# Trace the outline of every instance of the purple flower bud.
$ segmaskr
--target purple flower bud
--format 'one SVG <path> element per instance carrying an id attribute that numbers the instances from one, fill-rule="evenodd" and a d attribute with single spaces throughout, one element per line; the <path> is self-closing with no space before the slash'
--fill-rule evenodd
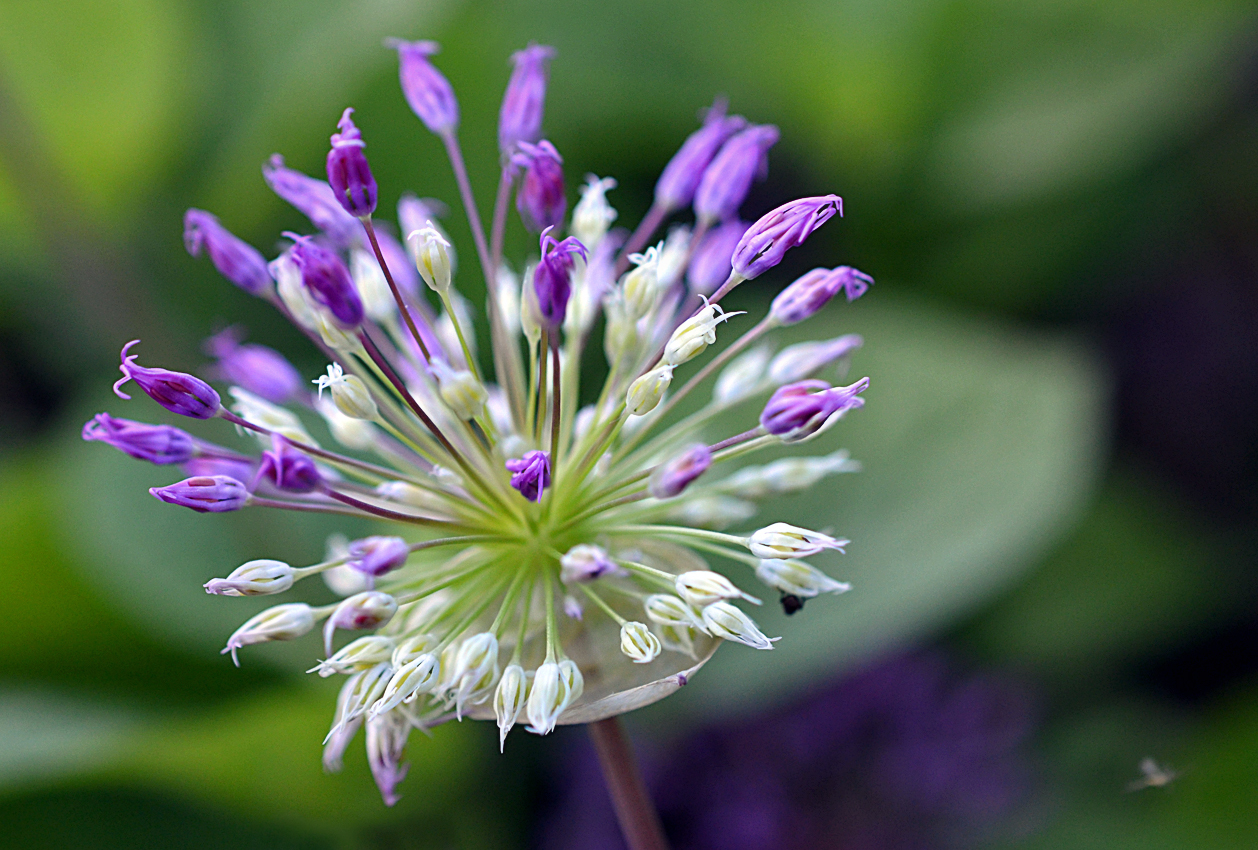
<path id="1" fill-rule="evenodd" d="M 770 314 L 781 325 L 791 325 L 807 319 L 818 312 L 841 290 L 846 292 L 850 301 L 864 292 L 873 281 L 868 275 L 846 266 L 841 266 L 831 270 L 823 268 L 813 269 L 786 287 L 772 302 Z M 857 292 L 856 296 L 852 295 L 853 290 Z"/>
<path id="2" fill-rule="evenodd" d="M 409 42 L 395 39 L 386 40 L 386 46 L 397 50 L 399 57 L 399 74 L 402 91 L 411 109 L 433 134 L 442 135 L 455 129 L 459 121 L 458 104 L 450 83 L 430 62 L 428 57 L 439 52 L 440 48 L 436 42 L 430 41 Z"/>
<path id="3" fill-rule="evenodd" d="M 508 83 L 501 109 L 498 136 L 500 149 L 503 154 L 510 154 L 517 142 L 533 143 L 540 139 L 547 81 L 548 62 L 556 55 L 553 47 L 531 44 L 523 50 L 516 52 L 511 58 L 514 68 Z"/>
<path id="4" fill-rule="evenodd" d="M 395 788 L 407 776 L 409 764 L 402 764 L 406 742 L 413 724 L 407 719 L 391 711 L 378 715 L 370 716 L 366 722 L 366 744 L 369 766 L 386 806 L 392 807 L 401 799 Z"/>
<path id="5" fill-rule="evenodd" d="M 774 125 L 754 125 L 743 130 L 732 137 L 725 143 L 704 172 L 694 196 L 695 213 L 701 222 L 713 223 L 733 218 L 749 192 L 752 180 L 758 176 L 762 179 L 767 173 L 767 152 L 778 141 L 779 131 Z"/>
<path id="6" fill-rule="evenodd" d="M 543 492 L 550 483 L 550 456 L 548 452 L 533 450 L 525 453 L 521 459 L 510 459 L 505 462 L 506 469 L 513 474 L 510 480 L 511 486 L 519 491 L 523 497 L 530 501 L 539 502 Z"/>
<path id="7" fill-rule="evenodd" d="M 376 577 L 383 575 L 403 565 L 410 555 L 410 547 L 404 539 L 394 536 L 371 536 L 348 543 L 348 552 L 352 559 L 346 565 L 369 576 Z"/>
<path id="8" fill-rule="evenodd" d="M 753 279 L 779 263 L 789 249 L 802 244 L 811 234 L 836 213 L 842 216 L 842 199 L 835 194 L 799 199 L 778 207 L 759 219 L 744 235 L 737 245 L 733 256 L 732 271 L 745 280 Z"/>
<path id="9" fill-rule="evenodd" d="M 549 236 L 550 227 L 541 234 L 541 258 L 534 272 L 533 283 L 540 315 L 550 330 L 562 326 L 571 292 L 571 274 L 575 263 L 574 256 L 579 255 L 588 261 L 588 254 L 584 245 L 573 236 L 558 242 Z"/>
<path id="10" fill-rule="evenodd" d="M 736 219 L 730 219 L 709 232 L 695 250 L 687 274 L 687 281 L 693 294 L 710 295 L 729 278 L 733 253 L 738 243 L 749 226 L 747 222 Z"/>
<path id="11" fill-rule="evenodd" d="M 658 499 L 672 498 L 680 494 L 696 479 L 708 469 L 712 461 L 712 455 L 707 446 L 701 443 L 692 445 L 658 467 L 652 474 L 648 488 L 651 495 Z"/>
<path id="12" fill-rule="evenodd" d="M 370 216 L 375 210 L 377 202 L 377 186 L 365 155 L 365 144 L 358 129 L 351 118 L 353 107 L 345 109 L 338 125 L 341 132 L 330 136 L 331 148 L 327 156 L 326 165 L 328 182 L 342 207 L 351 215 L 360 218 Z"/>
<path id="13" fill-rule="evenodd" d="M 135 380 L 142 390 L 160 405 L 172 412 L 198 419 L 208 419 L 214 417 L 221 408 L 220 396 L 209 384 L 189 374 L 158 368 L 142 367 L 135 363 L 137 355 L 128 355 L 129 349 L 139 343 L 139 339 L 128 342 L 122 349 L 120 370 L 124 377 L 114 383 L 114 392 L 121 398 L 129 400 L 130 396 L 122 392 L 121 386 L 130 380 Z"/>
<path id="14" fill-rule="evenodd" d="M 338 247 L 345 247 L 355 243 L 362 231 L 359 222 L 343 208 L 331 186 L 323 181 L 286 167 L 282 156 L 275 154 L 263 168 L 264 179 L 275 193 L 301 212 Z"/>
<path id="15" fill-rule="evenodd" d="M 562 224 L 566 208 L 566 201 L 561 157 L 550 142 L 544 140 L 535 145 L 525 142 L 520 142 L 516 153 L 512 155 L 512 164 L 526 169 L 517 192 L 516 205 L 526 229 L 534 233 Z"/>
<path id="16" fill-rule="evenodd" d="M 291 257 L 301 272 L 303 284 L 317 302 L 327 308 L 339 324 L 346 328 L 354 328 L 360 325 L 364 318 L 364 307 L 349 272 L 339 257 L 334 253 L 316 243 L 308 237 L 286 232 L 284 235 L 294 240 Z"/>
<path id="17" fill-rule="evenodd" d="M 311 492 L 321 485 L 322 479 L 312 459 L 296 449 L 283 436 L 276 435 L 272 436 L 272 449 L 262 453 L 261 462 L 255 477 L 270 479 L 279 490 L 300 493 Z"/>
<path id="18" fill-rule="evenodd" d="M 561 557 L 561 582 L 566 585 L 577 583 L 589 583 L 604 577 L 627 575 L 626 571 L 620 567 L 608 557 L 606 550 L 599 546 L 591 544 L 577 544 Z"/>
<path id="19" fill-rule="evenodd" d="M 831 388 L 826 382 L 818 380 L 806 380 L 780 387 L 771 397 L 760 416 L 760 424 L 769 433 L 780 437 L 786 442 L 798 442 L 815 435 L 830 421 L 832 416 L 863 405 L 864 401 L 858 395 L 869 386 L 869 378 L 863 379 L 847 387 Z"/>
<path id="20" fill-rule="evenodd" d="M 280 353 L 266 346 L 255 344 L 240 344 L 240 334 L 236 328 L 227 328 L 206 340 L 204 347 L 207 353 L 218 359 L 210 377 L 237 385 L 273 403 L 284 404 L 294 397 L 303 385 L 301 375 Z"/>
<path id="21" fill-rule="evenodd" d="M 162 501 L 172 504 L 184 506 L 198 512 L 224 512 L 237 510 L 245 506 L 250 494 L 243 482 L 228 476 L 216 475 L 193 477 L 165 487 L 149 489 L 150 494 Z"/>
<path id="22" fill-rule="evenodd" d="M 767 374 L 770 381 L 775 384 L 782 385 L 805 379 L 834 362 L 849 355 L 863 345 L 862 337 L 854 333 L 823 341 L 810 341 L 791 345 L 779 352 L 770 362 Z"/>
<path id="23" fill-rule="evenodd" d="M 357 630 L 373 629 L 388 623 L 397 612 L 398 602 L 388 594 L 377 591 L 364 591 L 348 597 L 338 604 L 326 622 L 323 631 L 326 653 L 331 656 L 332 639 L 336 629 Z"/>
<path id="24" fill-rule="evenodd" d="M 155 425 L 112 417 L 107 413 L 99 413 L 85 424 L 82 430 L 82 439 L 89 441 L 100 441 L 112 446 L 132 457 L 161 465 L 187 462 L 194 456 L 195 444 L 193 438 L 184 431 L 169 425 Z"/>
<path id="25" fill-rule="evenodd" d="M 655 187 L 654 204 L 665 211 L 677 210 L 689 204 L 693 198 L 706 169 L 718 151 L 728 138 L 746 126 L 746 121 L 740 116 L 726 117 L 726 101 L 718 98 L 707 112 L 702 127 L 690 135 L 665 167 Z"/>
<path id="26" fill-rule="evenodd" d="M 204 249 L 217 270 L 230 281 L 250 294 L 261 295 L 270 288 L 272 281 L 264 257 L 254 248 L 225 229 L 214 215 L 191 207 L 184 215 L 184 243 L 189 254 L 197 258 Z"/>

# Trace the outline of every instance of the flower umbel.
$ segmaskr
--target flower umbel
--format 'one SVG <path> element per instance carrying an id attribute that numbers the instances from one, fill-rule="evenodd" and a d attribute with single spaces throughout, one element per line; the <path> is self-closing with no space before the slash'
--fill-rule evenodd
<path id="1" fill-rule="evenodd" d="M 411 109 L 445 145 L 464 202 L 487 295 L 488 345 L 478 348 L 468 303 L 459 293 L 454 245 L 434 220 L 442 205 L 403 194 L 398 216 L 411 254 L 374 222 L 378 192 L 351 109 L 344 110 L 327 159 L 327 182 L 288 169 L 277 154 L 263 170 L 270 187 L 308 216 L 317 233 L 288 235 L 293 244 L 269 264 L 204 211 L 189 210 L 185 231 L 191 253 L 205 251 L 229 281 L 277 307 L 327 358 L 326 373 L 307 383 L 277 351 L 241 342 L 234 328 L 211 339 L 212 379 L 230 382 L 228 410 L 216 389 L 190 374 L 138 365 L 125 346 L 117 392 L 131 379 L 166 410 L 192 418 L 226 420 L 246 438 L 243 450 L 219 446 L 176 428 L 96 415 L 82 434 L 154 464 L 181 465 L 190 478 L 150 491 L 160 500 L 205 513 L 264 507 L 325 514 L 377 520 L 381 532 L 351 542 L 333 533 L 326 560 L 306 567 L 259 558 L 204 584 L 211 595 L 277 595 L 318 574 L 343 599 L 330 605 L 280 604 L 257 614 L 231 635 L 223 652 L 321 630 L 323 657 L 310 672 L 344 679 L 325 746 L 324 765 L 334 771 L 357 730 L 365 727 L 369 764 L 387 804 L 397 801 L 409 732 L 455 718 L 495 719 L 502 744 L 516 725 L 546 735 L 558 724 L 591 723 L 657 701 L 683 685 L 725 640 L 768 651 L 774 645 L 742 607 L 761 603 L 739 585 L 753 579 L 798 601 L 848 588 L 800 559 L 842 550 L 848 541 L 781 522 L 741 533 L 726 533 L 758 512 L 757 500 L 857 468 L 844 452 L 739 468 L 742 459 L 767 447 L 804 442 L 862 404 L 867 378 L 837 389 L 810 376 L 860 347 L 855 335 L 772 354 L 771 332 L 817 314 L 840 290 L 852 301 L 871 279 L 846 267 L 812 272 L 779 297 L 769 315 L 713 356 L 707 349 L 743 323 L 718 303 L 731 288 L 768 271 L 842 207 L 836 194 L 792 201 L 749 226 L 736 217 L 752 180 L 762 176 L 778 130 L 727 114 L 720 100 L 664 171 L 651 209 L 632 235 L 618 229 L 606 193 L 616 180 L 590 177 L 580 204 L 567 216 L 562 159 L 541 133 L 549 48 L 535 45 L 518 54 L 499 127 L 504 170 L 489 235 L 476 211 L 456 133 L 460 116 L 452 87 L 432 63 L 432 42 L 389 42 L 399 52 L 401 84 Z M 518 176 L 517 207 L 541 250 L 513 267 L 501 259 L 511 187 Z M 607 375 L 599 392 L 583 398 L 583 364 L 606 354 Z M 674 406 L 715 377 L 710 403 L 693 413 L 674 416 Z M 649 245 L 670 215 L 694 202 L 696 227 L 677 224 L 658 245 Z M 709 432 L 717 414 L 748 429 L 734 436 Z M 600 311 L 605 317 L 602 352 L 588 343 Z M 321 418 L 332 443 L 321 445 L 308 429 Z"/>

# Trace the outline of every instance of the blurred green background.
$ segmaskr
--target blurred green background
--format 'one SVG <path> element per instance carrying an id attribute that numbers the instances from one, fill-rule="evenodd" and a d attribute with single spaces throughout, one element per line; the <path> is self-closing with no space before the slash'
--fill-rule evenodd
<path id="1" fill-rule="evenodd" d="M 458 204 L 441 148 L 403 104 L 386 36 L 435 38 L 463 110 L 461 135 L 482 209 L 489 206 L 497 168 L 495 126 L 510 53 L 532 40 L 555 45 L 545 127 L 564 157 L 571 201 L 585 172 L 616 176 L 621 223 L 638 221 L 660 169 L 717 92 L 748 118 L 782 128 L 768 176 L 743 206 L 750 219 L 791 197 L 833 191 L 844 196 L 846 217 L 827 226 L 780 269 L 737 294 L 759 306 L 797 271 L 842 261 L 876 276 L 872 294 L 803 328 L 865 335 L 852 368 L 873 378 L 867 407 L 827 437 L 862 461 L 865 471 L 775 510 L 853 538 L 849 556 L 827 566 L 857 590 L 765 628 L 786 635 L 772 659 L 727 648 L 683 694 L 628 718 L 640 736 L 662 740 L 708 721 L 751 715 L 898 647 L 939 646 L 971 666 L 1012 671 L 1039 695 L 1037 811 L 1008 843 L 1035 848 L 1237 848 L 1258 846 L 1258 438 L 1258 7 L 1249 2 L 966 0 L 589 4 L 280 0 L 0 0 L 0 657 L 0 827 L 11 847 L 529 847 L 544 777 L 560 770 L 552 740 L 516 740 L 498 757 L 492 727 L 465 723 L 413 738 L 402 804 L 383 808 L 356 745 L 341 776 L 322 775 L 318 746 L 331 716 L 335 683 L 299 676 L 312 646 L 260 647 L 238 671 L 216 653 L 226 635 L 261 603 L 206 598 L 198 584 L 250 557 L 318 558 L 327 525 L 275 515 L 200 517 L 160 506 L 144 492 L 166 474 L 78 440 L 80 423 L 97 410 L 160 421 L 162 410 L 109 395 L 121 343 L 142 337 L 144 362 L 198 371 L 202 337 L 237 321 L 313 375 L 321 364 L 293 330 L 182 251 L 181 212 L 203 206 L 270 257 L 280 230 L 309 228 L 265 187 L 258 168 L 277 150 L 296 168 L 320 175 L 328 137 L 344 105 L 355 105 L 387 211 L 405 189 Z M 1185 771 L 1168 789 L 1122 794 L 1147 755 Z M 455 213 L 445 223 L 471 261 L 467 224 Z M 513 223 L 507 254 L 522 257 L 528 240 Z"/>

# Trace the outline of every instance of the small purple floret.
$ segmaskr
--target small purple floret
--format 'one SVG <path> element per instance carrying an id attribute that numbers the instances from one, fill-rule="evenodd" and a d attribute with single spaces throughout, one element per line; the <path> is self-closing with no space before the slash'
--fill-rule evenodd
<path id="1" fill-rule="evenodd" d="M 836 214 L 842 216 L 842 199 L 834 194 L 799 199 L 778 207 L 759 219 L 744 235 L 735 249 L 732 265 L 733 272 L 745 280 L 751 280 L 780 263 L 787 251 L 802 244 L 814 231 Z"/>
<path id="2" fill-rule="evenodd" d="M 705 444 L 695 444 L 661 465 L 650 478 L 649 491 L 652 496 L 658 499 L 672 498 L 680 494 L 710 467 L 713 458 L 709 449 Z"/>
<path id="3" fill-rule="evenodd" d="M 322 483 L 322 479 L 313 460 L 305 454 L 297 450 L 282 436 L 274 435 L 272 439 L 272 449 L 262 453 L 260 465 L 256 474 L 259 479 L 264 477 L 272 482 L 277 489 L 289 492 L 304 493 L 316 490 Z"/>
<path id="4" fill-rule="evenodd" d="M 121 398 L 129 400 L 130 396 L 121 391 L 121 386 L 133 379 L 148 396 L 171 412 L 199 419 L 213 418 L 221 408 L 221 397 L 209 384 L 189 374 L 158 368 L 142 367 L 135 363 L 137 355 L 128 355 L 129 349 L 139 343 L 139 339 L 128 342 L 122 349 L 120 370 L 124 377 L 114 383 L 114 392 Z"/>
<path id="5" fill-rule="evenodd" d="M 399 77 L 404 97 L 412 110 L 433 134 L 442 135 L 452 132 L 459 124 L 459 107 L 450 83 L 429 61 L 429 57 L 439 52 L 440 48 L 436 42 L 428 41 L 411 42 L 393 39 L 385 41 L 386 46 L 397 50 L 399 57 Z"/>
<path id="6" fill-rule="evenodd" d="M 273 403 L 284 404 L 291 400 L 303 386 L 302 376 L 278 351 L 259 344 L 240 344 L 240 331 L 236 328 L 228 328 L 205 340 L 204 350 L 218 360 L 210 377 L 237 385 Z"/>
<path id="7" fill-rule="evenodd" d="M 327 155 L 326 166 L 328 181 L 338 201 L 347 213 L 358 218 L 370 216 L 375 210 L 377 202 L 377 186 L 365 155 L 365 144 L 358 129 L 352 119 L 353 107 L 345 109 L 338 125 L 341 132 L 331 135 L 331 149 Z"/>
<path id="8" fill-rule="evenodd" d="M 823 268 L 814 269 L 799 278 L 783 290 L 772 302 L 770 313 L 780 325 L 790 325 L 805 320 L 818 312 L 840 291 L 846 292 L 849 302 L 864 293 L 873 282 L 872 277 L 845 265 L 830 270 Z"/>
<path id="9" fill-rule="evenodd" d="M 566 208 L 566 201 L 561 157 L 549 141 L 544 140 L 535 145 L 525 142 L 519 142 L 517 152 L 512 155 L 512 164 L 525 169 L 517 192 L 516 205 L 526 229 L 534 234 L 562 224 Z"/>
<path id="10" fill-rule="evenodd" d="M 719 97 L 707 112 L 703 126 L 688 137 L 682 146 L 665 167 L 655 187 L 654 202 L 656 206 L 665 211 L 677 210 L 689 204 L 693 198 L 705 171 L 715 155 L 728 138 L 746 126 L 746 121 L 740 116 L 726 117 L 726 102 Z"/>
<path id="11" fill-rule="evenodd" d="M 85 424 L 82 430 L 82 439 L 89 441 L 100 441 L 112 446 L 132 457 L 161 465 L 188 462 L 195 454 L 195 443 L 192 437 L 180 429 L 167 425 L 155 425 L 112 417 L 107 413 L 99 413 Z"/>
<path id="12" fill-rule="evenodd" d="M 289 233 L 283 234 L 295 241 L 290 254 L 302 275 L 302 283 L 318 303 L 325 307 L 343 328 L 357 328 L 364 318 L 364 307 L 348 270 L 336 254 L 314 242 L 310 237 Z"/>
<path id="13" fill-rule="evenodd" d="M 737 219 L 731 219 L 709 231 L 696 248 L 688 268 L 687 281 L 692 294 L 710 295 L 729 278 L 733 253 L 740 240 L 749 227 L 747 222 Z"/>
<path id="14" fill-rule="evenodd" d="M 816 434 L 835 414 L 863 406 L 864 402 L 858 395 L 869 386 L 869 378 L 863 379 L 847 387 L 832 388 L 823 380 L 805 380 L 781 387 L 771 397 L 760 416 L 760 424 L 768 433 L 781 437 L 788 442 L 800 441 Z"/>
<path id="15" fill-rule="evenodd" d="M 345 211 L 328 183 L 286 167 L 282 156 L 275 154 L 263 168 L 263 175 L 270 188 L 279 196 L 301 212 L 337 247 L 345 247 L 355 244 L 363 230 L 357 219 Z"/>
<path id="16" fill-rule="evenodd" d="M 549 235 L 550 227 L 540 235 L 541 258 L 534 272 L 534 287 L 541 318 L 552 331 L 562 325 L 571 293 L 571 276 L 577 254 L 588 261 L 588 252 L 584 245 L 573 236 L 558 242 Z"/>
<path id="17" fill-rule="evenodd" d="M 505 462 L 506 469 L 513 474 L 510 480 L 511 486 L 519 491 L 523 497 L 530 501 L 539 502 L 546 487 L 550 485 L 550 454 L 544 451 L 535 450 L 527 452 L 520 459 L 510 459 Z"/>
<path id="18" fill-rule="evenodd" d="M 410 547 L 404 539 L 394 536 L 372 536 L 349 542 L 348 551 L 352 559 L 347 562 L 348 566 L 369 576 L 379 577 L 405 564 L 410 554 Z"/>
<path id="19" fill-rule="evenodd" d="M 779 131 L 774 125 L 754 125 L 741 131 L 726 141 L 705 171 L 694 195 L 694 209 L 699 221 L 711 224 L 733 218 L 749 192 L 753 180 L 758 176 L 762 179 L 767 175 L 767 151 L 779 140 Z"/>
<path id="20" fill-rule="evenodd" d="M 410 722 L 393 717 L 393 711 L 369 719 L 366 724 L 367 748 L 370 769 L 386 806 L 393 806 L 401 799 L 396 789 L 407 774 L 410 765 L 402 763 L 406 741 L 411 727 Z"/>
<path id="21" fill-rule="evenodd" d="M 514 67 L 508 83 L 501 108 L 498 135 L 500 150 L 504 155 L 509 155 L 518 142 L 535 143 L 540 139 L 548 74 L 548 62 L 556 55 L 553 47 L 531 44 L 523 50 L 517 52 L 510 57 Z"/>
<path id="22" fill-rule="evenodd" d="M 217 270 L 231 282 L 252 295 L 260 295 L 268 291 L 272 282 L 265 258 L 253 247 L 226 230 L 215 216 L 205 211 L 193 208 L 184 213 L 184 243 L 189 254 L 197 258 L 204 249 Z"/>
<path id="23" fill-rule="evenodd" d="M 228 476 L 216 475 L 193 477 L 165 487 L 149 489 L 150 494 L 162 501 L 186 507 L 198 512 L 224 512 L 237 510 L 245 507 L 250 494 L 243 482 Z"/>

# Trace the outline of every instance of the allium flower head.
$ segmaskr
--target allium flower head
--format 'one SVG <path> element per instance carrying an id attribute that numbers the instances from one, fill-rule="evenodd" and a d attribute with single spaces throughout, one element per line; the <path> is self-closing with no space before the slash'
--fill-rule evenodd
<path id="1" fill-rule="evenodd" d="M 431 64 L 432 42 L 397 42 L 404 95 L 424 123 L 443 138 L 465 205 L 488 298 L 488 344 L 479 348 L 452 241 L 435 222 L 442 205 L 400 192 L 399 223 L 411 253 L 374 223 L 377 191 L 347 110 L 329 156 L 328 183 L 286 168 L 277 156 L 263 169 L 268 183 L 315 226 L 265 267 L 272 289 L 250 259 L 215 264 L 235 285 L 255 288 L 316 345 L 327 364 L 325 374 L 300 376 L 277 351 L 242 344 L 234 328 L 209 343 L 230 403 L 200 377 L 139 364 L 124 347 L 118 391 L 130 379 L 167 410 L 192 418 L 225 420 L 206 440 L 175 428 L 97 415 L 82 435 L 157 464 L 181 464 L 190 478 L 150 491 L 161 501 L 207 513 L 264 507 L 323 514 L 330 534 L 324 561 L 303 566 L 265 558 L 251 561 L 205 583 L 207 593 L 229 597 L 279 594 L 319 575 L 342 600 L 321 607 L 283 602 L 251 618 L 227 639 L 226 652 L 321 631 L 323 658 L 310 671 L 341 682 L 324 748 L 324 765 L 335 771 L 352 739 L 364 728 L 370 768 L 388 804 L 399 797 L 409 733 L 457 717 L 495 720 L 502 745 L 517 725 L 545 735 L 557 725 L 601 720 L 660 699 L 687 682 L 724 640 L 767 651 L 774 647 L 744 607 L 760 603 L 742 587 L 753 580 L 803 598 L 846 588 L 798 559 L 841 552 L 846 540 L 783 523 L 747 528 L 761 498 L 800 489 L 855 466 L 844 452 L 741 466 L 756 451 L 808 439 L 860 404 L 867 378 L 843 389 L 810 380 L 781 386 L 772 375 L 808 373 L 856 349 L 855 336 L 795 355 L 774 371 L 771 317 L 752 326 L 718 304 L 729 287 L 765 272 L 840 207 L 834 194 L 792 202 L 752 224 L 677 226 L 660 245 L 646 247 L 662 216 L 689 203 L 708 173 L 712 218 L 733 215 L 778 131 L 726 116 L 721 101 L 664 170 L 654 205 L 632 238 L 608 229 L 616 214 L 605 202 L 613 178 L 592 178 L 570 223 L 564 207 L 562 160 L 549 144 L 538 140 L 548 47 L 519 53 L 499 129 L 521 161 L 520 210 L 539 234 L 540 257 L 502 257 L 514 168 L 505 168 L 490 235 L 476 212 L 457 140 L 458 106 L 448 82 Z M 252 256 L 221 233 L 210 214 L 191 211 L 189 244 Z M 789 298 L 795 322 L 811 316 L 847 284 L 840 281 L 816 298 Z M 597 393 L 583 394 L 583 362 L 606 354 L 607 378 Z M 344 515 L 377 521 L 375 532 L 349 543 L 337 527 Z M 696 392 L 711 399 L 688 416 L 678 406 Z M 442 304 L 435 316 L 417 283 L 422 276 Z M 589 343 L 603 314 L 602 350 Z M 738 337 L 711 355 L 719 334 Z"/>

